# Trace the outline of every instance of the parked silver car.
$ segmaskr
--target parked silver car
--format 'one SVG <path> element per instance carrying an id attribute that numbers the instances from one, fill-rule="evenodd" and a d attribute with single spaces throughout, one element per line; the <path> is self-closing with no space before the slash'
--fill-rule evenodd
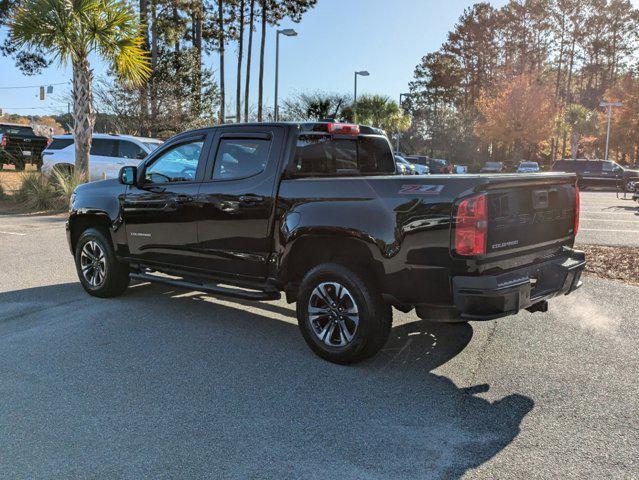
<path id="1" fill-rule="evenodd" d="M 126 135 L 94 134 L 92 138 L 92 144 L 90 152 L 89 176 L 90 180 L 117 178 L 120 168 L 126 165 L 131 166 L 137 166 L 141 160 L 163 143 L 160 139 L 137 137 Z M 55 135 L 50 145 L 42 152 L 43 158 L 42 172 L 46 175 L 51 175 L 54 169 L 66 172 L 72 171 L 75 163 L 75 149 L 73 135 Z"/>
<path id="2" fill-rule="evenodd" d="M 520 162 L 516 170 L 517 173 L 536 173 L 540 172 L 540 168 L 537 162 L 527 161 L 523 161 L 521 162 Z"/>

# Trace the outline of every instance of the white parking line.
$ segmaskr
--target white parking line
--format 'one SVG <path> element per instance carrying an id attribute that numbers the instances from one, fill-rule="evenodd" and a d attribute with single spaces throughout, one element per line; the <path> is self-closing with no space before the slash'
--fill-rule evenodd
<path id="1" fill-rule="evenodd" d="M 583 213 L 593 214 L 612 215 L 636 215 L 636 213 L 632 211 L 624 212 L 612 212 L 597 210 L 587 210 L 581 209 L 580 212 Z"/>
<path id="2" fill-rule="evenodd" d="M 604 222 L 625 223 L 639 223 L 639 220 L 627 220 L 607 219 L 603 219 L 588 217 L 580 217 L 580 220 L 589 220 L 597 222 Z"/>
<path id="3" fill-rule="evenodd" d="M 26 236 L 26 234 L 24 233 L 15 232 L 5 231 L 0 231 L 0 234 L 12 235 L 19 236 Z"/>
<path id="4" fill-rule="evenodd" d="M 617 230 L 613 229 L 597 229 L 579 228 L 579 232 L 585 231 L 602 232 L 610 232 L 612 233 L 616 232 L 631 233 L 639 233 L 639 230 L 625 230 L 621 229 Z"/>

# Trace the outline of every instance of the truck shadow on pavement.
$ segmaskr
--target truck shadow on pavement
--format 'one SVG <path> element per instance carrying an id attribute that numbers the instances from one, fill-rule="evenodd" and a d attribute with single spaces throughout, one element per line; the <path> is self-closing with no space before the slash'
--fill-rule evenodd
<path id="1" fill-rule="evenodd" d="M 514 393 L 492 402 L 477 395 L 490 389 L 487 384 L 461 388 L 445 376 L 431 372 L 456 357 L 473 338 L 471 325 L 441 325 L 418 321 L 394 326 L 387 348 L 372 360 L 349 367 L 332 365 L 311 354 L 298 331 L 293 308 L 281 302 L 252 304 L 149 284 L 135 285 L 122 298 L 103 300 L 88 297 L 77 283 L 69 283 L 0 294 L 0 412 L 6 412 L 0 431 L 0 442 L 6 446 L 0 476 L 20 472 L 27 477 L 58 476 L 66 477 L 241 478 L 456 478 L 490 460 L 517 437 L 522 420 L 535 404 L 531 398 Z M 468 358 L 466 382 L 471 382 L 479 358 Z"/>

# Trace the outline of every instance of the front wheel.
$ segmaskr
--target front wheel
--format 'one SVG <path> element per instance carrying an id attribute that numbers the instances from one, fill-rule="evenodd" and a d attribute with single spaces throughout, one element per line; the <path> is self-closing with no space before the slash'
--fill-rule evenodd
<path id="1" fill-rule="evenodd" d="M 78 276 L 83 287 L 90 295 L 105 298 L 118 296 L 124 292 L 128 286 L 130 281 L 128 265 L 118 261 L 110 243 L 101 231 L 91 228 L 82 233 L 76 245 L 75 260 Z"/>
<path id="2" fill-rule="evenodd" d="M 348 364 L 357 362 L 372 356 L 382 348 L 388 339 L 392 323 L 392 311 L 372 282 L 365 280 L 353 271 L 337 264 L 324 264 L 313 268 L 305 276 L 301 283 L 297 301 L 297 315 L 299 327 L 306 342 L 315 353 L 326 360 L 339 364 Z"/>

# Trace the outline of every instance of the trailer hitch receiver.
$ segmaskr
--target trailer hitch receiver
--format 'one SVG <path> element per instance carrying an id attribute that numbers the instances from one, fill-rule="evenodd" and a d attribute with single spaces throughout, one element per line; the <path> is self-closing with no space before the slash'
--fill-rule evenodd
<path id="1" fill-rule="evenodd" d="M 526 310 L 532 313 L 539 312 L 540 312 L 544 313 L 548 311 L 548 303 L 546 300 L 542 300 L 526 308 Z"/>

